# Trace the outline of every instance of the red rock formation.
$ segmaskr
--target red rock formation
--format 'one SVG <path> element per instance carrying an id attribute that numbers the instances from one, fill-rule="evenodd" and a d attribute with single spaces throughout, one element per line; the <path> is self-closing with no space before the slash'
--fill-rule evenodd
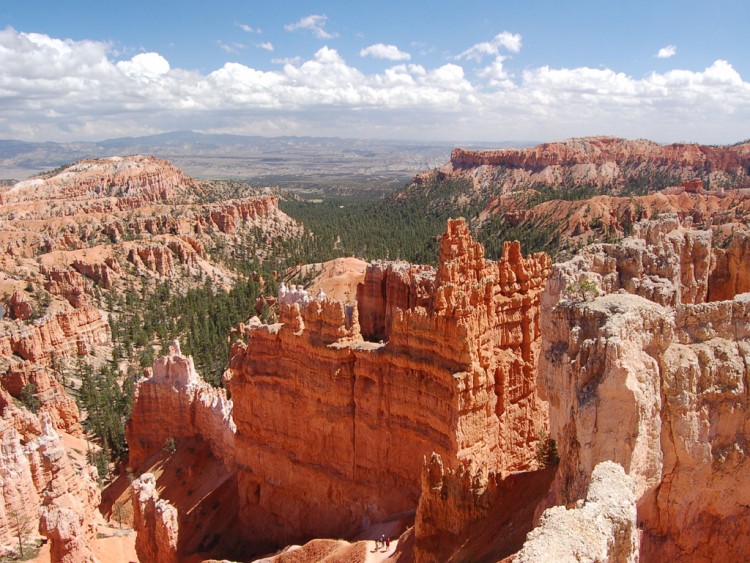
<path id="1" fill-rule="evenodd" d="M 113 279 L 115 275 L 120 273 L 120 267 L 118 262 L 114 259 L 110 257 L 101 262 L 95 263 L 85 262 L 78 260 L 74 260 L 70 265 L 82 275 L 98 284 L 105 289 L 112 289 Z"/>
<path id="2" fill-rule="evenodd" d="M 42 266 L 39 272 L 47 278 L 47 280 L 44 285 L 46 290 L 53 295 L 58 295 L 63 297 L 75 308 L 79 308 L 88 304 L 88 295 L 91 294 L 93 287 L 90 281 L 76 271 L 72 271 L 65 268 Z"/>
<path id="3" fill-rule="evenodd" d="M 169 355 L 156 360 L 149 376 L 139 381 L 135 393 L 131 417 L 127 426 L 127 440 L 130 449 L 129 460 L 130 467 L 137 468 L 151 455 L 163 449 L 168 439 L 178 440 L 184 437 L 200 436 L 204 440 L 208 441 L 215 456 L 223 461 L 228 470 L 233 470 L 235 451 L 234 443 L 235 427 L 232 417 L 232 401 L 227 399 L 223 390 L 211 387 L 195 372 L 192 357 L 181 356 L 178 346 L 175 342 Z"/>
<path id="4" fill-rule="evenodd" d="M 32 324 L 23 324 L 7 325 L 7 332 L 0 333 L 0 358 L 9 358 L 13 361 L 19 358 L 25 361 L 50 365 L 53 352 L 62 355 L 83 355 L 93 348 L 107 344 L 111 341 L 110 329 L 108 324 L 100 311 L 92 307 L 84 307 L 69 311 L 62 311 L 43 318 Z"/>
<path id="5" fill-rule="evenodd" d="M 18 202 L 33 201 L 41 198 L 65 200 L 86 199 L 97 199 L 108 196 L 118 196 L 118 208 L 130 208 L 134 203 L 167 201 L 182 193 L 186 187 L 197 187 L 194 181 L 167 161 L 153 157 L 136 155 L 127 158 L 115 157 L 93 160 L 83 160 L 68 167 L 60 173 L 51 177 L 28 180 L 17 184 L 3 194 L 3 204 L 8 205 Z"/>
<path id="6" fill-rule="evenodd" d="M 28 319 L 32 314 L 32 308 L 31 303 L 27 295 L 23 292 L 19 291 L 15 291 L 10 299 L 10 311 L 14 319 L 24 320 Z"/>
<path id="7" fill-rule="evenodd" d="M 129 262 L 133 263 L 138 270 L 147 270 L 158 274 L 161 276 L 171 277 L 174 273 L 174 266 L 171 249 L 162 245 L 153 243 L 146 245 L 139 245 L 131 248 L 127 258 Z"/>
<path id="8" fill-rule="evenodd" d="M 718 301 L 732 299 L 736 294 L 750 292 L 750 231 L 738 231 L 734 232 L 729 247 L 725 249 L 714 249 L 715 265 L 710 277 L 708 299 L 710 301 Z"/>
<path id="9" fill-rule="evenodd" d="M 177 511 L 168 501 L 159 498 L 156 488 L 156 480 L 151 473 L 146 473 L 132 483 L 133 495 L 134 521 L 133 528 L 137 532 L 136 543 L 136 551 L 140 560 L 164 563 L 176 563 L 180 560 L 177 551 L 179 529 Z"/>
<path id="10" fill-rule="evenodd" d="M 76 357 L 111 343 L 109 326 L 101 312 L 91 307 L 83 307 L 79 309 L 58 312 L 40 319 L 31 324 L 24 324 L 18 321 L 3 324 L 4 332 L 0 333 L 0 364 L 4 368 L 0 386 L 15 397 L 19 397 L 24 387 L 31 382 L 34 386 L 36 398 L 40 400 L 40 411 L 45 412 L 50 416 L 55 427 L 75 435 L 80 435 L 79 413 L 74 401 L 66 395 L 61 385 L 53 376 L 57 361 L 65 357 Z"/>
<path id="11" fill-rule="evenodd" d="M 445 468 L 439 456 L 434 453 L 426 463 L 422 475 L 422 489 L 413 530 L 414 538 L 413 554 L 416 561 L 498 561 L 518 551 L 522 546 L 527 534 L 533 527 L 535 505 L 546 495 L 554 474 L 553 468 L 507 474 L 488 471 L 486 466 L 472 470 L 467 465 L 460 465 L 456 471 Z"/>
<path id="12" fill-rule="evenodd" d="M 746 145 L 719 147 L 677 143 L 670 145 L 662 145 L 644 140 L 632 141 L 608 137 L 591 137 L 573 139 L 556 143 L 547 143 L 525 149 L 484 150 L 474 151 L 457 148 L 452 151 L 451 162 L 455 168 L 464 168 L 480 166 L 506 166 L 512 168 L 541 168 L 558 165 L 594 164 L 603 165 L 607 163 L 665 165 L 694 169 L 743 173 L 742 167 L 746 162 L 747 156 Z"/>
<path id="13" fill-rule="evenodd" d="M 20 397 L 25 386 L 29 384 L 33 385 L 34 395 L 39 402 L 39 413 L 47 413 L 56 428 L 75 436 L 81 436 L 83 432 L 80 423 L 80 417 L 78 409 L 74 400 L 66 394 L 61 384 L 50 375 L 50 370 L 40 365 L 29 365 L 25 362 L 8 364 L 3 374 L 0 386 L 14 397 Z"/>
<path id="14" fill-rule="evenodd" d="M 426 307 L 430 304 L 434 288 L 435 270 L 429 266 L 413 265 L 403 262 L 373 262 L 368 268 L 364 282 L 357 287 L 357 299 L 361 331 L 365 339 L 374 341 L 387 339 L 390 332 L 397 309 L 406 310 L 419 306 Z"/>
<path id="15" fill-rule="evenodd" d="M 602 460 L 614 460 L 635 480 L 638 520 L 643 529 L 641 555 L 646 561 L 656 557 L 677 560 L 737 560 L 749 553 L 750 499 L 741 483 L 750 478 L 750 464 L 744 452 L 745 429 L 750 417 L 744 398 L 750 360 L 749 294 L 736 295 L 732 300 L 707 303 L 717 276 L 710 275 L 713 253 L 711 231 L 692 231 L 680 226 L 676 217 L 664 217 L 636 228 L 634 238 L 617 245 L 594 245 L 569 262 L 556 265 L 542 300 L 542 348 L 539 367 L 550 406 L 550 432 L 557 441 L 562 461 L 555 491 L 563 504 L 583 498 L 593 468 Z M 569 289 L 581 280 L 590 280 L 604 295 L 586 302 Z"/>
<path id="16" fill-rule="evenodd" d="M 379 329 L 389 341 L 380 345 L 362 340 L 358 311 L 328 300 L 282 306 L 281 324 L 245 327 L 246 342 L 233 345 L 230 366 L 241 498 L 241 517 L 250 537 L 287 542 L 309 537 L 339 534 L 390 514 L 413 508 L 419 495 L 422 457 L 436 451 L 451 470 L 466 462 L 471 468 L 485 466 L 494 471 L 532 467 L 536 440 L 545 423 L 543 406 L 536 397 L 534 359 L 538 328 L 538 299 L 551 262 L 545 254 L 522 259 L 518 245 L 508 245 L 500 262 L 485 260 L 482 247 L 470 239 L 465 221 L 451 221 L 441 244 L 441 260 L 432 294 L 411 297 L 407 287 L 425 291 L 432 286 L 425 269 L 369 267 L 361 295 L 371 302 L 364 306 L 374 336 Z M 384 292 L 385 307 L 376 302 L 377 291 Z M 400 310 L 396 304 L 418 305 Z M 386 333 L 388 310 L 392 321 Z"/>

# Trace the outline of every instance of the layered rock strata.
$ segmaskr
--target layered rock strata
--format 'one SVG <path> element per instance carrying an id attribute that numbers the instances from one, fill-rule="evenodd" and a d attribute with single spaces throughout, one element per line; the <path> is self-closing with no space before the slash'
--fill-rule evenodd
<path id="1" fill-rule="evenodd" d="M 556 484 L 559 503 L 568 503 L 584 497 L 593 468 L 601 461 L 614 460 L 634 479 L 639 525 L 643 528 L 642 559 L 665 558 L 680 560 L 742 559 L 749 552 L 750 500 L 743 484 L 750 476 L 745 436 L 750 417 L 747 385 L 750 362 L 750 294 L 730 295 L 731 288 L 742 287 L 729 276 L 716 274 L 717 252 L 712 246 L 712 232 L 685 229 L 673 215 L 637 225 L 634 236 L 619 245 L 593 245 L 569 262 L 555 265 L 548 288 L 542 298 L 542 346 L 539 369 L 550 406 L 550 432 L 557 441 L 562 461 Z M 598 297 L 580 292 L 582 281 L 597 288 Z M 750 263 L 738 263 L 736 272 L 750 270 Z M 726 297 L 724 301 L 707 302 L 710 295 Z"/>
<path id="2" fill-rule="evenodd" d="M 689 182 L 699 175 L 717 186 L 740 185 L 748 183 L 748 143 L 723 147 L 679 143 L 663 145 L 643 140 L 633 141 L 609 137 L 572 138 L 564 142 L 546 143 L 530 148 L 474 151 L 458 148 L 452 151 L 450 163 L 441 169 L 439 173 L 451 176 L 470 176 L 477 185 L 500 181 L 503 191 L 524 185 L 529 186 L 536 184 L 563 185 L 567 183 L 595 185 L 622 185 L 630 181 L 652 178 L 657 174 L 668 175 L 678 182 Z"/>
<path id="3" fill-rule="evenodd" d="M 539 297 L 551 264 L 545 253 L 523 258 L 517 243 L 507 245 L 499 262 L 485 260 L 482 246 L 472 240 L 464 220 L 454 220 L 442 238 L 438 271 L 377 263 L 368 268 L 358 307 L 324 299 L 281 306 L 280 324 L 242 327 L 243 342 L 233 344 L 230 365 L 230 384 L 237 427 L 236 444 L 242 522 L 250 537 L 284 543 L 354 531 L 387 515 L 415 508 L 419 496 L 422 457 L 436 451 L 449 469 L 486 467 L 494 471 L 528 468 L 534 464 L 534 445 L 545 425 L 544 406 L 535 395 L 535 353 L 538 340 Z M 366 317 L 366 336 L 382 343 L 365 340 L 360 323 Z"/>

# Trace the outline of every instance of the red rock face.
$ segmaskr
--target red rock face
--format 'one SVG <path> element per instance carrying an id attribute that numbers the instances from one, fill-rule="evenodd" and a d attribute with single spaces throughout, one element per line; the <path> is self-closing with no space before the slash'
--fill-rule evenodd
<path id="1" fill-rule="evenodd" d="M 234 470 L 234 441 L 235 427 L 231 417 L 232 401 L 228 400 L 223 390 L 214 388 L 200 378 L 194 368 L 192 358 L 180 355 L 178 346 L 173 345 L 172 353 L 155 361 L 152 371 L 147 378 L 141 380 L 136 389 L 131 416 L 127 426 L 127 441 L 129 445 L 129 466 L 137 469 L 149 456 L 163 449 L 168 439 L 178 440 L 184 437 L 199 436 L 210 443 L 213 454 L 224 462 L 227 469 Z"/>
<path id="2" fill-rule="evenodd" d="M 718 301 L 730 299 L 739 294 L 750 292 L 750 231 L 736 231 L 733 235 L 730 245 L 725 249 L 714 249 L 715 264 L 709 283 L 708 301 Z"/>
<path id="3" fill-rule="evenodd" d="M 146 473 L 132 483 L 133 495 L 134 520 L 133 527 L 137 533 L 136 544 L 136 551 L 141 561 L 158 561 L 162 563 L 175 563 L 179 562 L 178 549 L 178 541 L 179 531 L 177 510 L 166 500 L 160 499 L 157 491 L 155 478 L 152 474 Z"/>
<path id="4" fill-rule="evenodd" d="M 497 471 L 532 467 L 535 443 L 545 424 L 544 408 L 536 395 L 534 362 L 538 336 L 538 298 L 551 265 L 544 253 L 523 259 L 517 244 L 507 246 L 499 262 L 485 260 L 482 246 L 473 241 L 463 220 L 451 221 L 441 243 L 440 266 L 433 280 L 429 270 L 399 266 L 372 265 L 366 273 L 364 287 L 359 291 L 370 337 L 384 336 L 384 343 L 367 342 L 362 336 L 359 311 L 329 300 L 282 306 L 281 325 L 244 327 L 245 342 L 234 344 L 230 365 L 241 501 L 241 518 L 250 536 L 284 543 L 306 538 L 335 535 L 398 512 L 415 508 L 419 494 L 422 457 L 436 451 L 450 469 L 464 463 Z"/>
<path id="5" fill-rule="evenodd" d="M 32 315 L 32 307 L 29 299 L 27 295 L 20 291 L 15 291 L 11 297 L 9 305 L 10 305 L 10 310 L 13 318 L 21 320 L 26 320 Z"/>
<path id="6" fill-rule="evenodd" d="M 111 338 L 109 326 L 101 312 L 94 308 L 86 306 L 78 309 L 63 311 L 42 318 L 31 324 L 9 323 L 5 325 L 6 331 L 0 335 L 0 359 L 5 367 L 0 386 L 15 397 L 19 396 L 23 388 L 29 383 L 33 383 L 36 389 L 36 396 L 40 403 L 40 410 L 47 413 L 56 428 L 75 435 L 82 433 L 79 421 L 80 416 L 74 400 L 67 396 L 62 386 L 54 377 L 54 362 L 65 357 L 74 358 L 110 344 Z"/>
<path id="7" fill-rule="evenodd" d="M 747 159 L 747 144 L 724 148 L 690 144 L 678 143 L 666 146 L 647 141 L 628 141 L 623 139 L 604 137 L 590 137 L 570 140 L 558 143 L 547 143 L 526 149 L 516 149 L 473 151 L 459 148 L 452 150 L 451 161 L 455 169 L 488 165 L 493 166 L 506 166 L 516 168 L 530 168 L 560 165 L 592 164 L 601 165 L 610 162 L 617 162 L 623 164 L 637 164 L 666 165 L 714 171 L 740 172 Z"/>

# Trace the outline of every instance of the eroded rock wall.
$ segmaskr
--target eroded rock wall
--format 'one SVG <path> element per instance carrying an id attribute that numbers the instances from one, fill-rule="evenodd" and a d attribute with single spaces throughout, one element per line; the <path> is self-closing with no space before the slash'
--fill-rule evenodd
<path id="1" fill-rule="evenodd" d="M 460 465 L 496 471 L 527 468 L 534 464 L 534 445 L 546 424 L 545 411 L 535 392 L 535 361 L 538 336 L 539 297 L 551 264 L 544 253 L 523 259 L 518 244 L 508 244 L 499 262 L 486 261 L 482 246 L 471 239 L 464 220 L 450 221 L 441 243 L 440 266 L 433 278 L 427 269 L 376 264 L 368 268 L 360 297 L 364 314 L 327 299 L 281 306 L 281 324 L 243 327 L 244 340 L 233 345 L 230 366 L 243 523 L 250 534 L 284 543 L 353 531 L 390 514 L 415 508 L 419 494 L 423 456 L 436 452 L 450 470 Z M 361 322 L 365 322 L 368 338 L 387 341 L 369 342 L 362 337 Z"/>
<path id="2" fill-rule="evenodd" d="M 40 418 L 25 410 L 14 406 L 6 392 L 0 391 L 0 404 L 2 411 L 0 428 L 0 544 L 13 548 L 17 545 L 17 526 L 20 521 L 26 526 L 27 539 L 34 536 L 36 528 L 51 541 L 51 561 L 70 563 L 95 561 L 89 544 L 95 534 L 94 520 L 100 497 L 95 470 L 87 465 L 81 472 L 73 466 L 49 415 L 43 413 Z"/>
<path id="3" fill-rule="evenodd" d="M 613 563 L 633 563 L 639 561 L 639 532 L 636 521 L 635 491 L 634 480 L 626 474 L 620 465 L 610 461 L 603 461 L 595 467 L 586 496 L 575 508 L 568 509 L 562 505 L 545 510 L 537 527 L 532 531 L 520 552 L 513 559 L 514 563 L 551 563 L 565 561 L 605 561 Z"/>
<path id="4" fill-rule="evenodd" d="M 179 346 L 176 342 L 171 345 L 169 354 L 156 360 L 150 374 L 138 382 L 135 391 L 132 412 L 125 432 L 129 446 L 129 465 L 133 468 L 139 467 L 149 456 L 163 449 L 169 440 L 176 441 L 185 437 L 199 437 L 209 442 L 213 454 L 222 460 L 227 469 L 232 470 L 235 464 L 235 427 L 232 417 L 232 401 L 227 398 L 224 390 L 212 387 L 201 378 L 195 370 L 192 357 L 180 354 Z"/>
<path id="5" fill-rule="evenodd" d="M 151 561 L 163 563 L 176 563 L 180 560 L 178 554 L 178 539 L 179 531 L 177 510 L 167 501 L 159 498 L 156 488 L 156 480 L 151 473 L 146 473 L 132 483 L 133 497 L 133 528 L 136 533 L 136 552 L 141 561 Z"/>
<path id="6" fill-rule="evenodd" d="M 602 460 L 617 461 L 634 480 L 639 521 L 643 529 L 642 554 L 645 560 L 668 557 L 678 560 L 740 559 L 749 552 L 750 502 L 741 483 L 750 478 L 745 436 L 750 419 L 747 384 L 750 362 L 750 295 L 733 295 L 731 301 L 705 302 L 712 293 L 712 269 L 716 262 L 710 231 L 694 231 L 681 226 L 675 216 L 637 225 L 634 237 L 618 245 L 594 245 L 567 263 L 555 265 L 547 290 L 542 298 L 542 346 L 538 368 L 550 405 L 550 432 L 558 442 L 562 462 L 556 483 L 558 502 L 565 504 L 584 497 L 593 468 Z M 581 279 L 596 285 L 599 297 L 577 295 Z"/>

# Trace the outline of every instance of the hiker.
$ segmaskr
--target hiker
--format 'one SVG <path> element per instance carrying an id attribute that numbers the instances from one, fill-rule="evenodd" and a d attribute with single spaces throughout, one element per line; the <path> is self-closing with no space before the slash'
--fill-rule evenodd
<path id="1" fill-rule="evenodd" d="M 390 537 L 388 537 L 385 542 L 386 550 L 387 552 L 390 548 Z"/>
<path id="2" fill-rule="evenodd" d="M 380 541 L 381 547 L 385 547 L 386 545 L 386 539 L 384 533 L 381 537 Z"/>

